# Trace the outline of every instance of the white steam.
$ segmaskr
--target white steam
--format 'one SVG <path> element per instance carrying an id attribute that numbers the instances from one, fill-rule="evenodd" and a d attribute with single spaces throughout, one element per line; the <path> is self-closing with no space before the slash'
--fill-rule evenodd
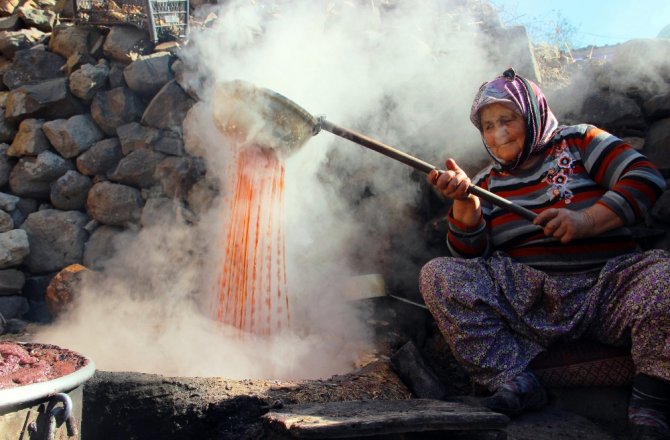
<path id="1" fill-rule="evenodd" d="M 346 277 L 372 271 L 384 271 L 377 257 L 387 249 L 399 260 L 404 251 L 379 240 L 379 236 L 405 237 L 408 255 L 415 255 L 422 243 L 406 230 L 412 219 L 407 218 L 418 194 L 417 182 L 411 180 L 409 167 L 322 131 L 286 160 L 285 204 L 288 288 L 291 307 L 292 330 L 269 338 L 243 337 L 208 318 L 200 306 L 222 258 L 216 244 L 223 215 L 214 208 L 195 227 L 178 220 L 129 233 L 116 244 L 118 251 L 99 276 L 87 280 L 76 310 L 38 337 L 44 341 L 63 345 L 92 357 L 99 369 L 143 371 L 174 375 L 216 375 L 234 378 L 255 377 L 297 378 L 321 377 L 349 370 L 360 355 L 371 348 L 369 332 L 355 306 L 343 300 L 342 291 Z M 466 11 L 446 1 L 289 1 L 261 2 L 238 0 L 205 11 L 218 17 L 208 29 L 192 31 L 191 42 L 183 55 L 186 64 L 198 69 L 188 80 L 202 99 L 185 125 L 187 143 L 207 159 L 209 170 L 225 183 L 230 154 L 229 143 L 220 136 L 211 117 L 212 84 L 239 79 L 281 93 L 314 115 L 326 114 L 328 120 L 366 134 L 439 166 L 448 157 L 459 159 L 483 155 L 477 134 L 468 122 L 469 105 L 479 85 L 507 66 L 492 66 L 485 60 L 476 27 Z M 356 204 L 366 185 L 373 195 Z M 352 252 L 366 264 L 352 264 Z"/>

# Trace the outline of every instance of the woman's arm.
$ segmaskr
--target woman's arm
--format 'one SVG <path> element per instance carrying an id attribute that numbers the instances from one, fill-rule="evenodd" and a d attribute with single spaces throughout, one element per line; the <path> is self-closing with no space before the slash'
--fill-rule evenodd
<path id="1" fill-rule="evenodd" d="M 466 199 L 455 199 L 452 206 L 452 211 L 453 217 L 465 225 L 472 227 L 480 223 L 482 215 L 481 210 L 480 199 L 470 193 Z"/>
<path id="2" fill-rule="evenodd" d="M 447 244 L 453 257 L 470 258 L 486 255 L 490 250 L 486 223 L 483 217 L 480 199 L 473 195 L 468 194 L 470 179 L 452 158 L 446 161 L 446 171 L 440 174 L 436 171 L 431 172 L 428 177 L 429 181 L 434 184 L 442 195 L 453 200 L 452 207 L 447 217 L 448 225 Z"/>
<path id="3" fill-rule="evenodd" d="M 579 150 L 585 168 L 594 181 L 608 190 L 596 204 L 580 211 L 574 211 L 566 209 L 549 209 L 539 214 L 533 223 L 543 226 L 545 235 L 552 236 L 563 243 L 567 243 L 575 239 L 595 236 L 624 225 L 630 225 L 641 219 L 645 211 L 651 207 L 665 188 L 665 181 L 650 161 L 618 138 L 596 127 L 584 125 L 582 136 L 571 139 Z"/>
<path id="4" fill-rule="evenodd" d="M 620 139 L 603 130 L 593 126 L 587 126 L 585 133 L 576 145 L 581 149 L 582 161 L 586 169 L 595 182 L 608 190 L 598 202 L 617 214 L 623 221 L 625 225 L 631 225 L 643 219 L 645 212 L 651 208 L 666 187 L 665 179 L 661 175 L 658 170 L 648 159 Z"/>

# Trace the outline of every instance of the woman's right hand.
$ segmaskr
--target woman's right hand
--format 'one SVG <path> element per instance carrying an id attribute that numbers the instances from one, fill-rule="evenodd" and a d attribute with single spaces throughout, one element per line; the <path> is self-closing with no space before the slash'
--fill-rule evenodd
<path id="1" fill-rule="evenodd" d="M 445 162 L 446 170 L 440 173 L 436 170 L 431 171 L 428 176 L 429 181 L 436 186 L 443 196 L 454 200 L 452 208 L 452 213 L 454 218 L 467 226 L 474 226 L 480 223 L 481 219 L 481 212 L 480 201 L 478 197 L 468 193 L 471 184 L 471 180 L 463 170 L 458 166 L 454 160 L 450 158 Z"/>
<path id="2" fill-rule="evenodd" d="M 467 175 L 456 163 L 453 159 L 450 158 L 445 162 L 446 170 L 441 173 L 435 169 L 428 174 L 428 179 L 431 184 L 435 185 L 443 196 L 455 200 L 465 200 L 469 198 L 468 190 L 471 184 L 471 180 Z"/>

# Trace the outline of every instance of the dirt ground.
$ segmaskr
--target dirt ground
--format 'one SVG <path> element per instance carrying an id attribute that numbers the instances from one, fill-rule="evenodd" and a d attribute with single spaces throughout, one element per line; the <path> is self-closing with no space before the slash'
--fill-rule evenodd
<path id="1" fill-rule="evenodd" d="M 356 369 L 349 373 L 319 380 L 289 381 L 251 379 L 237 380 L 209 377 L 167 377 L 154 374 L 98 371 L 86 384 L 84 392 L 82 439 L 153 438 L 215 438 L 220 439 L 269 438 L 267 428 L 259 421 L 264 413 L 285 405 L 363 400 L 403 400 L 415 397 L 393 368 L 390 357 L 409 337 L 408 329 L 385 323 L 378 332 L 378 351 L 367 356 Z M 550 406 L 546 409 L 511 421 L 505 431 L 509 440 L 589 439 L 625 440 L 625 410 L 627 390 L 591 389 L 550 389 Z M 480 406 L 484 392 L 473 385 L 453 357 L 427 315 L 422 330 L 413 329 L 414 340 L 427 362 L 448 390 L 448 400 Z M 409 313 L 401 308 L 389 313 L 386 309 L 382 318 L 387 319 Z M 425 433 L 404 438 L 436 438 Z M 29 339 L 29 332 L 17 339 Z M 0 340 L 16 339 L 5 335 Z"/>

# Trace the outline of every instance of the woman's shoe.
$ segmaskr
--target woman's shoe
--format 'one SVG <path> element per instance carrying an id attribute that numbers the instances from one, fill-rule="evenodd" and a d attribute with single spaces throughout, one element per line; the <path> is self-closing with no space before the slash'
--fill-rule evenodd
<path id="1" fill-rule="evenodd" d="M 516 417 L 526 412 L 540 409 L 546 406 L 548 400 L 546 391 L 537 378 L 532 372 L 526 371 L 517 376 L 510 381 L 504 384 L 491 396 L 484 400 L 484 406 L 496 412 L 502 413 L 511 417 Z"/>

